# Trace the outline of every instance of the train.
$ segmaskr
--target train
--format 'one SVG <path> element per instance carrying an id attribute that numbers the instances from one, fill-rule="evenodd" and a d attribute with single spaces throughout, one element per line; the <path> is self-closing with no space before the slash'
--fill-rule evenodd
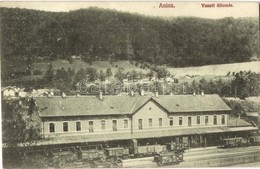
<path id="1" fill-rule="evenodd" d="M 37 154 L 39 156 L 43 158 L 49 157 L 52 161 L 52 166 L 59 167 L 63 166 L 67 163 L 80 162 L 78 161 L 89 162 L 93 168 L 98 168 L 100 165 L 107 168 L 112 167 L 116 167 L 121 160 L 126 159 L 131 159 L 143 157 L 154 157 L 156 162 L 160 165 L 164 164 L 167 157 L 172 159 L 173 164 L 178 164 L 174 162 L 176 161 L 181 162 L 183 158 L 183 152 L 188 149 L 187 143 L 183 142 L 173 142 L 163 144 L 143 145 L 138 145 L 136 140 L 132 140 L 131 144 L 127 146 L 110 147 L 107 145 L 98 144 L 96 145 L 69 146 L 54 148 L 45 149 L 34 151 L 28 151 L 24 153 L 27 158 L 33 157 Z M 157 160 L 161 158 L 163 160 Z M 172 155 L 170 158 L 170 153 Z"/>
<path id="2" fill-rule="evenodd" d="M 120 162 L 125 159 L 131 159 L 145 157 L 153 157 L 158 166 L 169 165 L 173 165 L 178 164 L 183 161 L 183 154 L 189 147 L 187 143 L 182 141 L 177 142 L 173 141 L 168 142 L 159 144 L 153 143 L 154 144 L 144 143 L 139 143 L 134 139 L 126 144 L 121 145 L 117 144 L 109 144 L 105 143 L 92 145 L 84 144 L 69 146 L 62 146 L 64 145 L 57 146 L 47 147 L 36 150 L 30 151 L 25 151 L 24 156 L 25 162 L 26 160 L 28 165 L 31 162 L 27 161 L 31 158 L 35 158 L 40 159 L 36 161 L 42 161 L 40 166 L 50 165 L 54 167 L 59 167 L 64 166 L 68 163 L 87 162 L 83 164 L 89 164 L 91 165 L 86 167 L 93 167 L 97 168 L 102 166 L 107 168 L 111 167 L 116 168 Z M 247 146 L 260 145 L 260 136 L 251 136 L 247 138 L 240 137 L 222 138 L 218 147 L 219 148 L 227 148 L 243 146 Z"/>
<path id="3" fill-rule="evenodd" d="M 239 137 L 234 137 L 221 139 L 220 144 L 218 147 L 219 148 L 227 148 L 236 147 L 249 146 L 253 146 L 260 145 L 260 136 L 251 136 L 247 138 Z"/>

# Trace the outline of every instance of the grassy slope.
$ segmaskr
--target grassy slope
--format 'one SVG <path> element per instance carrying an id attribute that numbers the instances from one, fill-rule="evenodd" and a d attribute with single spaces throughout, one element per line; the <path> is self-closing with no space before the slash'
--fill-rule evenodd
<path id="1" fill-rule="evenodd" d="M 122 68 L 126 71 L 125 72 L 134 70 L 139 71 L 143 71 L 144 73 L 148 73 L 149 70 L 147 69 L 141 69 L 141 68 L 131 64 L 130 63 L 129 61 L 123 61 L 113 62 L 111 65 L 109 62 L 103 61 L 96 61 L 92 63 L 92 65 L 89 64 L 82 61 L 73 61 L 72 64 L 68 64 L 70 63 L 66 60 L 59 60 L 55 61 L 52 61 L 52 67 L 55 73 L 58 69 L 63 68 L 67 69 L 71 68 L 72 69 L 74 68 L 76 73 L 80 68 L 92 67 L 97 69 L 97 71 L 103 70 L 105 73 L 107 68 L 111 68 L 113 75 L 117 70 L 118 68 Z M 34 63 L 32 66 L 32 70 L 40 70 L 44 72 L 48 70 L 49 61 L 44 63 Z"/>
<path id="2" fill-rule="evenodd" d="M 195 75 L 199 75 L 203 76 L 208 75 L 219 76 L 223 76 L 227 74 L 229 72 L 237 72 L 246 70 L 246 71 L 250 70 L 257 73 L 260 73 L 260 61 L 255 61 L 253 62 L 247 62 L 239 63 L 227 64 L 215 65 L 211 65 L 196 67 L 175 68 L 171 68 L 167 69 L 169 70 L 171 74 L 175 74 L 176 76 Z"/>

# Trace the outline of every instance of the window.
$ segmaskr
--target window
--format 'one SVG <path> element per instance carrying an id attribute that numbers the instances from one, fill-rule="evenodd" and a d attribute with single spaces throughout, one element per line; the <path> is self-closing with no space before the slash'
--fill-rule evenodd
<path id="1" fill-rule="evenodd" d="M 214 115 L 214 125 L 217 125 L 217 117 L 218 116 Z"/>
<path id="2" fill-rule="evenodd" d="M 159 126 L 162 126 L 162 118 L 159 118 Z"/>
<path id="3" fill-rule="evenodd" d="M 142 120 L 143 119 L 138 119 L 138 128 L 139 130 L 143 129 Z"/>
<path id="4" fill-rule="evenodd" d="M 101 123 L 101 129 L 104 130 L 105 130 L 105 120 L 102 120 Z"/>
<path id="5" fill-rule="evenodd" d="M 114 120 L 112 121 L 113 125 L 113 131 L 117 131 L 117 120 Z"/>
<path id="6" fill-rule="evenodd" d="M 200 116 L 197 116 L 197 124 L 200 124 Z"/>
<path id="7" fill-rule="evenodd" d="M 93 124 L 94 126 L 93 121 L 89 121 L 89 132 L 94 132 L 94 131 Z"/>
<path id="8" fill-rule="evenodd" d="M 209 121 L 208 116 L 205 116 L 205 126 L 206 124 L 207 126 Z"/>
<path id="9" fill-rule="evenodd" d="M 191 122 L 192 118 L 190 117 L 188 117 L 188 126 L 191 126 L 192 124 L 192 120 Z"/>
<path id="10" fill-rule="evenodd" d="M 63 132 L 68 132 L 68 122 L 63 122 Z"/>
<path id="11" fill-rule="evenodd" d="M 149 127 L 152 127 L 152 118 L 149 118 L 148 121 Z"/>
<path id="12" fill-rule="evenodd" d="M 182 125 L 182 117 L 179 117 L 179 125 Z"/>
<path id="13" fill-rule="evenodd" d="M 124 121 L 124 128 L 128 128 L 128 120 L 126 118 Z"/>
<path id="14" fill-rule="evenodd" d="M 222 115 L 221 121 L 223 125 L 224 123 L 225 125 L 225 115 Z"/>
<path id="15" fill-rule="evenodd" d="M 171 116 L 170 121 L 170 126 L 173 126 L 173 118 Z"/>
<path id="16" fill-rule="evenodd" d="M 76 131 L 81 131 L 81 122 L 76 122 Z"/>
<path id="17" fill-rule="evenodd" d="M 50 123 L 49 126 L 49 131 L 52 132 L 50 133 L 55 132 L 55 124 L 54 123 Z"/>

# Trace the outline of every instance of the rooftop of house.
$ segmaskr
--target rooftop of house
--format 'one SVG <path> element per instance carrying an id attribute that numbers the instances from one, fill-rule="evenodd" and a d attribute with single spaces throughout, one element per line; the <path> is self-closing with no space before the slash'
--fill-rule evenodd
<path id="1" fill-rule="evenodd" d="M 231 116 L 229 122 L 229 126 L 232 127 L 242 127 L 251 126 L 253 125 L 248 122 L 242 119 L 234 117 Z"/>
<path id="2" fill-rule="evenodd" d="M 40 116 L 43 117 L 73 116 L 105 115 L 129 115 L 134 113 L 137 111 L 149 101 L 153 101 L 154 102 L 169 113 L 188 112 L 194 112 L 217 111 L 229 111 L 231 110 L 222 100 L 218 95 L 203 95 L 205 96 L 197 95 L 160 95 L 159 97 L 149 96 L 136 96 L 123 95 L 119 96 L 103 96 L 101 100 L 96 96 L 83 96 L 75 97 L 77 96 L 57 97 L 35 97 L 36 102 L 40 110 Z"/>

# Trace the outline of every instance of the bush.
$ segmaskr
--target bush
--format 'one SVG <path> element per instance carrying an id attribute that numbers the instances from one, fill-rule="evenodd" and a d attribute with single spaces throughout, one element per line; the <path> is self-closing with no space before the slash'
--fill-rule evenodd
<path id="1" fill-rule="evenodd" d="M 40 70 L 34 70 L 33 73 L 33 75 L 42 75 L 44 73 Z"/>

